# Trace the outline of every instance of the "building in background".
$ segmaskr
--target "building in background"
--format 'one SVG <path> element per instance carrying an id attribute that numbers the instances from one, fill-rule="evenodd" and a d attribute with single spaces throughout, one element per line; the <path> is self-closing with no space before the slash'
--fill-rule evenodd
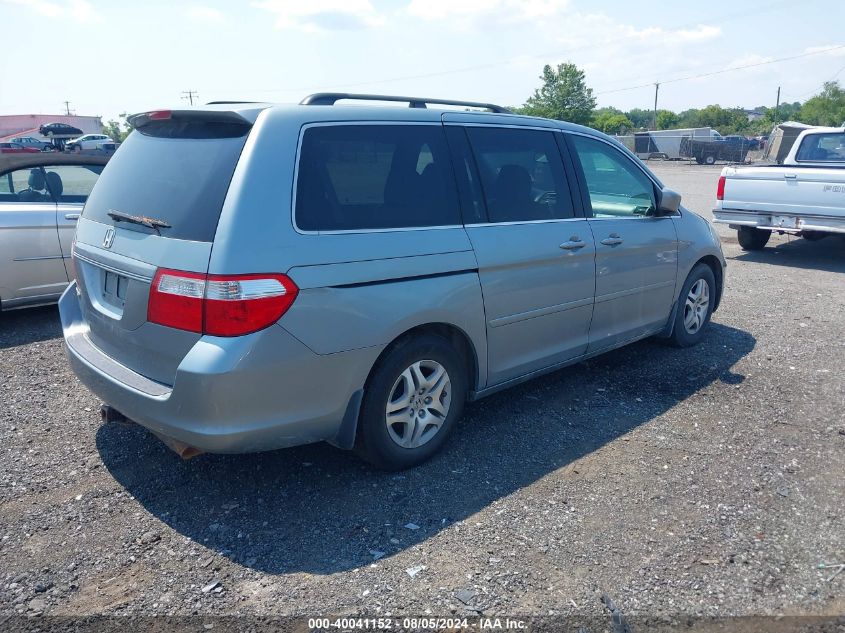
<path id="1" fill-rule="evenodd" d="M 83 116 L 55 114 L 23 114 L 21 115 L 0 115 L 0 141 L 4 141 L 13 136 L 31 136 L 42 139 L 39 130 L 40 126 L 51 123 L 65 123 L 82 130 L 83 134 L 101 134 L 103 130 L 101 116 Z"/>

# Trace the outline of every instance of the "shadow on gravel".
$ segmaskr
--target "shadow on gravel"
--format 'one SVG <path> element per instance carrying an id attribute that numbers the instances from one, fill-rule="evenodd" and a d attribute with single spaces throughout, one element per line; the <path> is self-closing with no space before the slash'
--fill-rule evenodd
<path id="1" fill-rule="evenodd" d="M 21 309 L 0 313 L 0 349 L 4 349 L 52 339 L 59 338 L 62 334 L 58 311 L 56 306 L 45 306 L 45 307 Z"/>
<path id="2" fill-rule="evenodd" d="M 320 445 L 242 456 L 203 455 L 185 463 L 144 429 L 132 424 L 111 424 L 98 429 L 97 445 L 104 463 L 114 477 L 151 513 L 178 532 L 240 564 L 272 574 L 302 571 L 323 575 L 372 563 L 373 551 L 391 555 L 420 542 L 502 498 L 652 420 L 692 394 L 717 381 L 738 384 L 745 377 L 731 372 L 735 364 L 752 350 L 756 340 L 747 332 L 714 323 L 706 339 L 696 348 L 678 350 L 652 340 L 643 341 L 471 404 L 443 454 L 413 470 L 397 474 L 377 472 L 346 452 Z M 414 530 L 403 527 L 410 522 L 420 527 Z"/>
<path id="3" fill-rule="evenodd" d="M 769 264 L 794 268 L 800 268 L 832 272 L 845 273 L 845 236 L 829 236 L 815 242 L 800 238 L 793 238 L 788 242 L 773 247 L 769 246 L 759 251 L 745 252 L 731 259 L 736 261 Z"/>

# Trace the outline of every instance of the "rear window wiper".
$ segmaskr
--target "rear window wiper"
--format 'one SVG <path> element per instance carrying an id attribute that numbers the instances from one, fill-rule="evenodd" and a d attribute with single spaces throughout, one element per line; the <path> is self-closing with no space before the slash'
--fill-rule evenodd
<path id="1" fill-rule="evenodd" d="M 172 228 L 170 224 L 163 220 L 139 215 L 133 215 L 114 210 L 110 210 L 106 214 L 116 222 L 123 221 L 147 227 L 155 230 L 158 235 L 161 235 L 160 228 Z"/>

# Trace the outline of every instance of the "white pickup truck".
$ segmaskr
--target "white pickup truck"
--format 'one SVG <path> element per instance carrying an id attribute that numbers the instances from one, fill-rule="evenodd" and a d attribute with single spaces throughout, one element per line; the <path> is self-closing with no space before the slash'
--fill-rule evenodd
<path id="1" fill-rule="evenodd" d="M 814 127 L 804 131 L 799 135 L 782 164 L 754 166 L 730 166 L 724 168 L 718 181 L 716 206 L 713 211 L 715 222 L 727 224 L 737 229 L 739 245 L 745 250 L 759 250 L 765 246 L 773 232 L 795 234 L 811 240 L 820 239 L 830 234 L 845 234 L 845 127 L 837 128 Z"/>

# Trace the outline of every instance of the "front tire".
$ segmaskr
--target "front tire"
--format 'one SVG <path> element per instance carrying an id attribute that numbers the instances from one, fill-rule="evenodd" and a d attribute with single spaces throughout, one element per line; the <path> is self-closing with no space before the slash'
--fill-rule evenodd
<path id="1" fill-rule="evenodd" d="M 713 311 L 717 292 L 714 273 L 708 265 L 701 263 L 693 268 L 684 284 L 678 299 L 679 304 L 676 312 L 672 335 L 670 340 L 676 347 L 688 347 L 698 344 L 704 335 Z"/>
<path id="2" fill-rule="evenodd" d="M 771 236 L 771 231 L 745 226 L 740 226 L 737 230 L 738 243 L 743 250 L 749 251 L 760 250 L 764 248 Z"/>
<path id="3" fill-rule="evenodd" d="M 716 157 L 713 155 L 705 155 L 703 159 L 704 164 L 709 165 L 714 165 L 716 162 Z"/>
<path id="4" fill-rule="evenodd" d="M 400 340 L 376 365 L 367 383 L 359 417 L 357 439 L 355 449 L 359 456 L 379 468 L 386 470 L 400 470 L 415 466 L 429 459 L 442 447 L 455 424 L 462 414 L 467 392 L 467 373 L 465 361 L 447 340 L 439 336 L 427 334 Z"/>

